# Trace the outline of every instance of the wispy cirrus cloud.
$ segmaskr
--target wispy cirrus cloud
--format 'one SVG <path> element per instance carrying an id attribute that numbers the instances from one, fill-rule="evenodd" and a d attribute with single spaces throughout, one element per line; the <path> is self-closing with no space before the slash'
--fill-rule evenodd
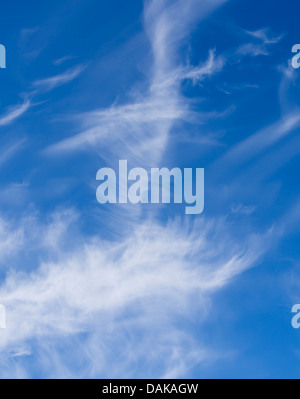
<path id="1" fill-rule="evenodd" d="M 21 139 L 14 143 L 15 144 L 10 145 L 3 149 L 0 155 L 0 166 L 4 165 L 7 162 L 18 152 L 24 147 L 24 143 L 26 142 L 26 139 Z"/>
<path id="2" fill-rule="evenodd" d="M 300 128 L 300 117 L 299 113 L 291 113 L 282 117 L 282 119 L 258 132 L 255 133 L 241 142 L 231 149 L 217 162 L 217 165 L 226 164 L 227 167 L 231 167 L 234 165 L 245 163 L 262 153 L 295 131 Z"/>
<path id="3" fill-rule="evenodd" d="M 244 270 L 254 266 L 265 252 L 272 237 L 269 232 L 265 237 L 253 235 L 238 243 L 231 235 L 226 222 L 199 220 L 193 223 L 170 222 L 167 226 L 151 221 L 138 225 L 131 235 L 118 242 L 105 241 L 95 238 L 81 246 L 76 245 L 83 239 L 71 232 L 74 219 L 71 212 L 54 215 L 50 227 L 42 226 L 34 219 L 24 219 L 16 230 L 21 232 L 21 244 L 14 256 L 21 254 L 23 259 L 28 259 L 29 253 L 33 264 L 40 258 L 43 247 L 45 259 L 36 271 L 28 275 L 9 272 L 6 282 L 0 286 L 0 300 L 7 308 L 7 329 L 1 333 L 0 348 L 7 353 L 0 362 L 8 362 L 8 369 L 15 366 L 9 359 L 21 351 L 26 357 L 33 352 L 29 341 L 37 339 L 40 355 L 56 341 L 68 336 L 72 340 L 79 333 L 87 333 L 86 347 L 90 349 L 84 354 L 80 345 L 73 355 L 80 357 L 82 362 L 81 377 L 101 376 L 108 377 L 107 363 L 111 364 L 109 376 L 137 376 L 134 364 L 138 361 L 144 370 L 149 367 L 151 376 L 177 378 L 186 374 L 191 367 L 217 355 L 204 347 L 182 328 L 173 326 L 177 318 L 188 318 L 197 310 L 203 315 L 210 309 L 207 300 L 209 295 L 221 289 Z M 60 367 L 49 375 L 57 378 L 61 367 L 66 367 L 63 375 L 68 377 L 68 368 L 61 354 L 54 352 Z M 138 334 L 149 338 L 133 342 L 136 350 L 132 352 L 132 343 L 128 336 L 128 330 L 134 336 Z M 152 335 L 157 345 L 153 347 Z M 161 363 L 162 352 L 165 358 Z"/>
<path id="4" fill-rule="evenodd" d="M 265 44 L 268 45 L 272 44 L 276 44 L 280 42 L 284 36 L 284 34 L 277 35 L 273 33 L 272 32 L 269 28 L 263 28 L 265 29 L 261 29 L 254 31 L 245 30 L 245 33 L 261 41 Z"/>
<path id="5" fill-rule="evenodd" d="M 61 65 L 67 62 L 68 61 L 72 60 L 77 57 L 71 55 L 67 55 L 65 56 L 64 56 L 60 58 L 53 61 L 53 64 L 56 65 L 60 66 Z"/>
<path id="6" fill-rule="evenodd" d="M 33 82 L 32 86 L 39 91 L 44 92 L 50 91 L 58 87 L 66 84 L 69 83 L 75 79 L 85 70 L 86 66 L 84 65 L 80 65 L 66 71 L 66 72 L 48 78 L 42 79 L 37 80 Z"/>
<path id="7" fill-rule="evenodd" d="M 237 50 L 235 54 L 239 54 L 243 56 L 251 56 L 256 57 L 262 55 L 267 56 L 271 53 L 269 47 L 276 44 L 280 42 L 284 36 L 284 34 L 277 35 L 273 34 L 269 28 L 266 28 L 254 31 L 249 31 L 245 30 L 244 33 L 248 36 L 250 36 L 257 41 L 241 45 Z"/>
<path id="8" fill-rule="evenodd" d="M 32 100 L 33 97 L 40 92 L 47 92 L 65 84 L 69 83 L 78 77 L 84 70 L 87 66 L 81 65 L 70 69 L 62 74 L 56 75 L 52 77 L 38 80 L 31 85 L 35 88 L 35 92 L 30 93 L 27 97 L 31 97 L 31 99 L 27 98 L 24 100 L 23 104 L 10 107 L 7 112 L 0 116 L 0 126 L 6 126 L 12 124 L 24 115 L 31 107 L 33 105 Z"/>
<path id="9" fill-rule="evenodd" d="M 264 127 L 238 143 L 225 154 L 216 162 L 215 167 L 221 167 L 234 168 L 238 166 L 246 165 L 254 159 L 257 159 L 256 165 L 253 165 L 253 168 L 261 168 L 260 172 L 252 170 L 252 174 L 258 178 L 263 177 L 265 173 L 271 169 L 276 170 L 277 161 L 282 158 L 284 141 L 296 135 L 300 128 L 299 106 L 289 101 L 289 91 L 293 84 L 295 71 L 289 66 L 279 66 L 278 70 L 281 74 L 281 79 L 279 83 L 278 97 L 281 108 L 281 116 L 277 121 Z M 294 157 L 298 147 L 295 143 L 288 143 L 289 150 L 286 148 L 286 160 L 289 161 L 289 153 L 291 158 Z M 266 160 L 258 162 L 259 157 L 264 157 L 267 152 Z M 281 146 L 280 154 L 276 147 L 279 143 Z"/>
<path id="10" fill-rule="evenodd" d="M 226 59 L 222 56 L 216 56 L 216 50 L 210 50 L 208 58 L 205 62 L 197 67 L 190 66 L 186 66 L 180 67 L 167 77 L 165 81 L 158 83 L 154 83 L 150 90 L 154 91 L 154 92 L 168 87 L 180 86 L 184 80 L 192 81 L 194 85 L 203 81 L 213 76 L 222 70 L 226 63 Z"/>
<path id="11" fill-rule="evenodd" d="M 262 55 L 266 56 L 269 55 L 269 51 L 266 47 L 266 46 L 262 44 L 248 43 L 239 47 L 236 53 L 243 56 L 248 56 L 256 57 Z"/>
<path id="12" fill-rule="evenodd" d="M 11 124 L 25 114 L 29 109 L 31 105 L 31 103 L 29 99 L 25 100 L 23 104 L 11 107 L 4 115 L 0 115 L 0 127 L 2 126 L 6 126 Z"/>
<path id="13" fill-rule="evenodd" d="M 152 51 L 152 62 L 148 72 L 149 79 L 146 83 L 147 91 L 136 93 L 136 101 L 127 103 L 123 105 L 114 105 L 109 108 L 85 113 L 78 120 L 83 127 L 82 131 L 78 134 L 53 145 L 46 151 L 50 153 L 69 152 L 85 150 L 92 147 L 97 150 L 103 147 L 112 149 L 113 157 L 119 157 L 126 149 L 127 157 L 137 160 L 148 160 L 149 164 L 158 161 L 163 154 L 167 144 L 171 130 L 179 120 L 196 121 L 199 116 L 191 110 L 188 99 L 182 96 L 180 86 L 185 79 L 194 83 L 201 82 L 219 72 L 223 68 L 225 61 L 221 56 L 217 56 L 214 50 L 210 51 L 208 59 L 198 67 L 178 65 L 177 55 L 184 39 L 189 34 L 195 23 L 200 21 L 225 2 L 221 0 L 204 1 L 200 4 L 193 0 L 188 5 L 181 1 L 162 3 L 154 0 L 147 3 L 144 14 L 144 25 Z M 107 151 L 107 158 L 112 156 Z"/>

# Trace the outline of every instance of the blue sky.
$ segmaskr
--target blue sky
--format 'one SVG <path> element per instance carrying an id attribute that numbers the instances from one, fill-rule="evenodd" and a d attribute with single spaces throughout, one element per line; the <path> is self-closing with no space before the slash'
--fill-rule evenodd
<path id="1" fill-rule="evenodd" d="M 0 70 L 0 301 L 7 308 L 7 328 L 0 331 L 0 376 L 22 378 L 111 378 L 115 377 L 158 378 L 300 378 L 299 331 L 291 328 L 292 306 L 299 301 L 299 244 L 300 197 L 298 167 L 300 117 L 298 102 L 300 72 L 290 67 L 292 45 L 300 42 L 296 1 L 198 0 L 97 1 L 90 0 L 38 2 L 14 0 L 0 6 L 0 42 L 7 50 L 7 68 Z M 120 159 L 127 159 L 130 167 L 182 167 L 205 168 L 205 210 L 202 215 L 186 216 L 180 205 L 99 205 L 96 200 L 96 171 L 104 166 L 116 168 Z"/>

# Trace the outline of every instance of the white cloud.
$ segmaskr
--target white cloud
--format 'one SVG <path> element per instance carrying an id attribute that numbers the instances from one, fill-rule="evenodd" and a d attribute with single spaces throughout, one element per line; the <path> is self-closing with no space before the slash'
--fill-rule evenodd
<path id="1" fill-rule="evenodd" d="M 67 55 L 67 56 L 62 57 L 58 59 L 57 59 L 54 61 L 53 62 L 54 65 L 58 65 L 58 66 L 70 60 L 73 60 L 75 57 L 71 55 Z"/>
<path id="2" fill-rule="evenodd" d="M 251 38 L 256 39 L 256 43 L 247 43 L 240 46 L 235 53 L 243 56 L 247 56 L 247 55 L 255 57 L 262 55 L 267 56 L 271 53 L 270 52 L 269 47 L 280 42 L 284 36 L 283 34 L 279 35 L 276 35 L 271 32 L 269 28 L 264 28 L 266 29 L 262 29 L 254 31 L 244 31 L 247 35 L 253 37 Z"/>
<path id="3" fill-rule="evenodd" d="M 68 336 L 72 339 L 80 332 L 89 332 L 90 342 L 85 348 L 93 348 L 94 354 L 87 356 L 82 347 L 77 348 L 86 364 L 85 376 L 90 375 L 91 364 L 96 368 L 98 375 L 123 376 L 134 372 L 136 361 L 155 368 L 161 364 L 162 355 L 165 356 L 161 369 L 153 374 L 159 377 L 166 376 L 179 377 L 185 374 L 189 368 L 209 358 L 210 350 L 195 342 L 195 338 L 179 326 L 175 327 L 176 320 L 194 318 L 198 311 L 201 318 L 207 313 L 209 295 L 222 288 L 243 271 L 255 265 L 268 247 L 269 236 L 253 236 L 237 243 L 236 238 L 231 236 L 229 224 L 199 219 L 196 223 L 182 223 L 178 220 L 163 226 L 151 220 L 135 227 L 133 233 L 120 242 L 103 241 L 95 237 L 90 240 L 83 239 L 84 243 L 75 250 L 70 222 L 72 211 L 53 217 L 54 223 L 49 227 L 40 226 L 32 219 L 23 221 L 23 244 L 18 251 L 26 260 L 28 254 L 33 252 L 40 262 L 40 267 L 28 275 L 10 270 L 6 282 L 0 287 L 0 302 L 7 308 L 7 329 L 1 332 L 0 348 L 3 354 L 13 355 L 34 351 L 30 344 L 34 340 L 41 351 L 58 340 Z M 129 331 L 135 336 L 138 332 L 145 338 L 140 341 L 130 339 Z M 47 244 L 49 237 L 53 245 L 53 236 L 57 237 L 56 246 Z M 44 262 L 39 248 L 45 248 L 44 258 Z M 60 362 L 64 365 L 65 359 L 61 357 Z M 30 237 L 26 234 L 30 225 Z M 111 364 L 109 372 L 106 364 Z M 56 352 L 57 357 L 63 356 Z"/>
<path id="4" fill-rule="evenodd" d="M 273 124 L 266 127 L 240 142 L 231 149 L 222 157 L 215 164 L 218 168 L 226 166 L 227 168 L 238 165 L 240 166 L 245 163 L 263 153 L 292 133 L 300 127 L 300 116 L 298 111 L 283 115 L 280 120 Z"/>
<path id="5" fill-rule="evenodd" d="M 2 150 L 2 152 L 0 155 L 0 166 L 4 165 L 7 162 L 19 151 L 22 149 L 26 140 L 27 139 L 22 139 Z"/>
<path id="6" fill-rule="evenodd" d="M 172 1 L 162 2 L 154 0 L 146 2 L 144 17 L 145 30 L 148 36 L 152 51 L 152 64 L 149 68 L 149 78 L 146 91 L 138 93 L 134 102 L 118 105 L 114 105 L 109 108 L 85 113 L 78 120 L 82 127 L 82 132 L 54 145 L 48 149 L 49 153 L 80 151 L 89 148 L 100 151 L 105 148 L 105 155 L 107 159 L 117 158 L 126 153 L 128 160 L 142 161 L 152 164 L 159 161 L 164 153 L 172 130 L 178 121 L 183 120 L 196 122 L 199 116 L 190 109 L 189 101 L 181 95 L 180 86 L 183 80 L 190 80 L 194 83 L 203 81 L 221 70 L 225 63 L 222 57 L 216 56 L 215 51 L 210 51 L 208 60 L 198 67 L 182 66 L 177 56 L 184 40 L 188 35 L 196 22 L 200 21 L 225 2 L 221 0 L 205 0 L 200 3 L 194 0 L 184 1 Z"/>
<path id="7" fill-rule="evenodd" d="M 27 112 L 31 105 L 30 101 L 26 99 L 22 105 L 15 106 L 10 108 L 7 113 L 1 116 L 0 117 L 0 126 L 6 126 L 11 124 L 18 119 Z"/>
<path id="8" fill-rule="evenodd" d="M 271 44 L 277 44 L 284 36 L 283 34 L 279 35 L 276 35 L 271 32 L 269 28 L 266 28 L 262 29 L 254 31 L 246 31 L 244 32 L 251 36 L 262 41 L 263 43 L 268 45 Z"/>
<path id="9" fill-rule="evenodd" d="M 260 55 L 264 55 L 265 56 L 269 55 L 269 51 L 267 49 L 265 45 L 259 44 L 248 43 L 239 47 L 236 53 L 244 56 L 249 55 L 255 57 Z"/>
<path id="10" fill-rule="evenodd" d="M 84 70 L 86 66 L 80 65 L 73 68 L 72 68 L 61 74 L 56 75 L 52 77 L 43 79 L 37 80 L 32 84 L 34 88 L 40 91 L 50 91 L 58 87 L 68 83 L 72 81 L 78 77 Z"/>

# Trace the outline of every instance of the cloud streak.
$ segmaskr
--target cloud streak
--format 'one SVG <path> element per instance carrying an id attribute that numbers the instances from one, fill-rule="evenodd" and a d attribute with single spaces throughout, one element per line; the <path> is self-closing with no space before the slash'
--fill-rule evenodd
<path id="1" fill-rule="evenodd" d="M 75 79 L 83 72 L 86 67 L 82 65 L 80 65 L 73 68 L 72 68 L 61 74 L 56 75 L 49 78 L 41 79 L 37 80 L 33 82 L 32 86 L 39 91 L 43 92 L 47 92 L 52 90 L 58 87 L 66 84 L 69 83 Z"/>
<path id="2" fill-rule="evenodd" d="M 15 106 L 10 108 L 7 113 L 1 116 L 0 117 L 0 127 L 2 126 L 6 126 L 11 124 L 17 120 L 25 114 L 29 109 L 31 105 L 31 103 L 29 100 L 25 100 L 23 104 Z"/>

